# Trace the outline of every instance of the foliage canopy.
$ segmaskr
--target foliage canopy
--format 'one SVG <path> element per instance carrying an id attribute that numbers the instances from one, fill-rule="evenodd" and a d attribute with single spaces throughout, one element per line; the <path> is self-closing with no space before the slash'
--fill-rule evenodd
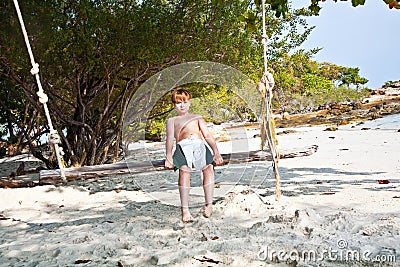
<path id="1" fill-rule="evenodd" d="M 260 44 L 261 28 L 261 16 L 260 1 L 181 0 L 177 1 L 131 0 L 56 0 L 52 1 L 26 0 L 20 4 L 36 59 L 40 65 L 43 86 L 50 99 L 48 103 L 54 126 L 61 135 L 67 165 L 93 165 L 116 160 L 121 152 L 121 131 L 129 100 L 143 82 L 154 74 L 165 68 L 179 63 L 193 61 L 215 61 L 237 68 L 257 82 L 263 71 L 262 48 Z M 293 10 L 287 9 L 283 17 L 276 17 L 273 10 L 268 10 L 267 17 L 269 44 L 269 65 L 276 77 L 277 106 L 284 110 L 293 104 L 290 99 L 297 94 L 309 95 L 334 83 L 359 85 L 367 82 L 358 76 L 358 68 L 351 69 L 327 64 L 320 65 L 310 59 L 319 49 L 289 54 L 302 44 L 313 29 L 307 25 L 305 18 L 313 13 L 308 10 Z M 41 106 L 36 95 L 36 86 L 30 72 L 30 65 L 13 5 L 11 0 L 0 2 L 0 123 L 8 127 L 8 134 L 16 137 L 20 146 L 28 145 L 50 167 L 55 167 L 51 159 L 45 158 L 35 145 L 39 142 L 42 134 L 48 131 Z M 197 86 L 191 89 L 200 95 L 206 93 L 218 102 L 234 106 L 238 110 L 243 111 L 243 107 L 227 88 Z M 154 126 L 149 126 L 149 133 L 159 138 L 163 120 L 171 108 L 162 101 L 154 110 Z"/>
<path id="2" fill-rule="evenodd" d="M 265 2 L 269 4 L 271 8 L 275 13 L 276 17 L 284 16 L 288 13 L 289 7 L 289 1 L 287 0 L 266 0 Z M 323 3 L 327 0 L 310 0 L 310 5 L 308 6 L 308 10 L 312 12 L 313 15 L 318 15 L 321 9 L 321 3 Z M 400 1 L 398 0 L 381 0 L 391 9 L 395 8 L 396 9 L 400 9 Z M 351 0 L 351 3 L 353 7 L 358 7 L 356 6 L 364 5 L 366 0 Z M 262 0 L 256 0 L 254 1 L 260 4 Z M 332 1 L 337 2 L 338 0 L 334 0 Z M 341 1 L 348 1 L 346 0 L 339 0 Z"/>

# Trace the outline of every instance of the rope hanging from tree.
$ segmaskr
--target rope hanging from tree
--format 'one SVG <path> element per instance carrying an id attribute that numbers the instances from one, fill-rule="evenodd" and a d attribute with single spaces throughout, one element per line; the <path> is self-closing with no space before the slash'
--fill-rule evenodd
<path id="1" fill-rule="evenodd" d="M 280 177 L 278 167 L 279 154 L 277 148 L 276 149 L 277 141 L 274 129 L 274 123 L 271 110 L 272 89 L 274 86 L 274 79 L 272 73 L 268 72 L 267 51 L 267 45 L 268 37 L 266 33 L 265 0 L 262 0 L 262 40 L 263 48 L 264 70 L 264 74 L 257 86 L 263 97 L 262 115 L 261 136 L 261 150 L 264 150 L 267 142 L 271 151 L 273 168 L 276 184 L 275 200 L 279 200 L 281 195 L 280 184 Z"/>
<path id="2" fill-rule="evenodd" d="M 39 98 L 39 102 L 43 104 L 44 109 L 50 131 L 48 138 L 49 143 L 53 145 L 54 147 L 57 160 L 60 171 L 60 175 L 63 181 L 66 181 L 65 173 L 62 164 L 62 157 L 64 154 L 63 149 L 57 144 L 61 143 L 61 139 L 57 131 L 53 127 L 49 111 L 47 105 L 48 97 L 43 90 L 40 79 L 39 72 L 39 64 L 35 62 L 35 61 L 25 26 L 19 6 L 18 1 L 14 0 L 15 7 L 21 27 L 25 42 L 28 52 L 32 66 L 31 73 L 35 78 L 38 86 L 38 90 L 37 94 Z"/>

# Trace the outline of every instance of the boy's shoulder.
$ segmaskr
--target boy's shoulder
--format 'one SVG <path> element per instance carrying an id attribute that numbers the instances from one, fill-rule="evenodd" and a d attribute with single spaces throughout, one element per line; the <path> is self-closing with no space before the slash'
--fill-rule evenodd
<path id="1" fill-rule="evenodd" d="M 171 117 L 166 120 L 168 122 L 173 122 L 174 121 L 176 117 Z"/>
<path id="2" fill-rule="evenodd" d="M 196 122 L 201 123 L 203 120 L 204 122 L 204 119 L 202 115 L 198 114 L 190 114 L 190 118 L 189 116 L 188 121 L 198 121 Z"/>
<path id="3" fill-rule="evenodd" d="M 203 118 L 202 115 L 198 114 L 190 114 L 191 116 L 191 118 L 196 119 L 202 119 Z"/>
<path id="4" fill-rule="evenodd" d="M 199 114 L 187 114 L 187 116 L 183 117 L 179 116 L 175 116 L 168 119 L 167 122 L 176 122 L 174 121 L 178 122 L 181 121 L 190 120 L 203 119 L 203 116 Z"/>

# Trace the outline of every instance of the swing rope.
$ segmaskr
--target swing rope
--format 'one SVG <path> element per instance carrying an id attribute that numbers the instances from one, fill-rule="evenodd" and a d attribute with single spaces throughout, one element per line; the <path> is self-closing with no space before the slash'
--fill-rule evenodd
<path id="1" fill-rule="evenodd" d="M 17 0 L 14 0 L 15 7 L 21 27 L 25 42 L 31 62 L 32 68 L 30 72 L 35 77 L 38 88 L 37 94 L 39 98 L 39 102 L 43 105 L 48 124 L 50 131 L 48 138 L 49 143 L 53 145 L 54 147 L 57 160 L 60 171 L 60 176 L 65 183 L 66 181 L 65 173 L 62 164 L 62 157 L 64 154 L 62 147 L 57 144 L 61 144 L 61 139 L 57 131 L 53 127 L 49 111 L 47 105 L 48 97 L 43 90 L 40 79 L 39 72 L 39 64 L 35 62 L 34 56 L 31 47 L 28 36 L 22 16 L 19 5 Z"/>
<path id="2" fill-rule="evenodd" d="M 264 70 L 264 74 L 261 80 L 258 84 L 258 88 L 262 94 L 263 98 L 262 116 L 261 137 L 261 149 L 264 150 L 266 140 L 271 151 L 273 163 L 272 164 L 276 183 L 275 198 L 278 201 L 281 195 L 280 182 L 280 177 L 278 167 L 279 154 L 276 145 L 277 141 L 275 136 L 274 125 L 271 109 L 272 89 L 274 85 L 274 79 L 272 73 L 268 72 L 267 49 L 267 45 L 268 37 L 266 33 L 266 19 L 265 0 L 262 0 L 262 41 L 263 48 Z"/>

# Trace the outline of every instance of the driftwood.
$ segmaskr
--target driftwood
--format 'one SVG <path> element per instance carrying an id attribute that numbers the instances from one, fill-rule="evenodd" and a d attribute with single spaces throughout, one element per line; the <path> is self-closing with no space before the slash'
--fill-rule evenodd
<path id="1" fill-rule="evenodd" d="M 34 187 L 38 185 L 38 184 L 32 181 L 16 180 L 11 180 L 7 178 L 0 178 L 0 188 L 17 188 Z"/>
<path id="2" fill-rule="evenodd" d="M 109 164 L 89 166 L 70 168 L 64 169 L 67 181 L 72 181 L 78 179 L 88 179 L 107 176 L 140 173 L 166 170 L 164 167 L 164 160 L 156 160 L 149 162 L 121 162 L 113 164 Z M 272 157 L 269 152 L 251 151 L 249 152 L 243 152 L 227 154 L 222 154 L 223 160 L 223 165 L 256 161 L 271 161 Z M 280 156 L 281 159 L 297 157 L 308 156 L 316 152 L 318 148 L 317 144 L 306 148 L 281 151 Z M 59 170 L 42 170 L 40 173 L 39 185 L 49 184 L 56 184 L 62 182 L 60 175 Z"/>

